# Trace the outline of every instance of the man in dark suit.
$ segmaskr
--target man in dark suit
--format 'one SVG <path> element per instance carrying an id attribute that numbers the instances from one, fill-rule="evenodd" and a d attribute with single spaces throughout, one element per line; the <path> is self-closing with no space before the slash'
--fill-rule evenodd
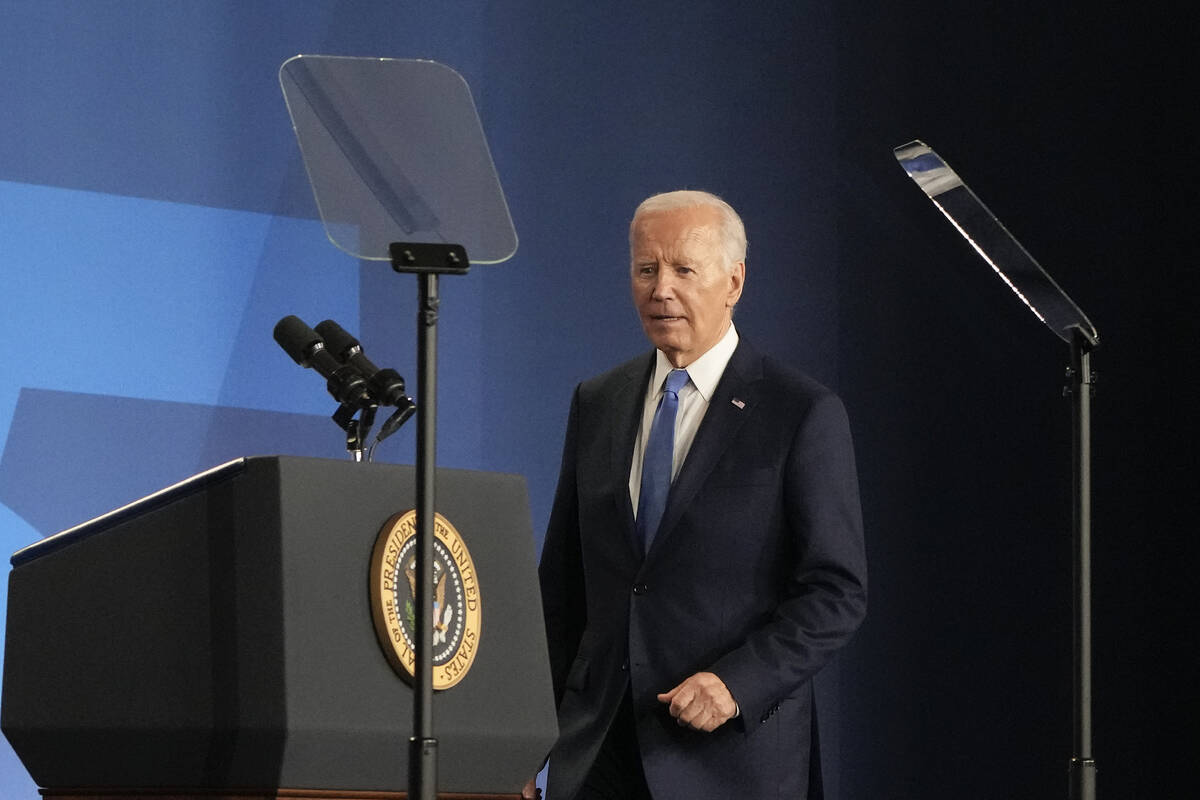
<path id="1" fill-rule="evenodd" d="M 633 301 L 655 350 L 578 386 L 571 407 L 561 472 L 539 570 L 561 735 L 549 758 L 549 800 L 609 798 L 813 798 L 821 796 L 812 678 L 859 626 L 866 609 L 866 569 L 854 459 L 846 415 L 839 399 L 815 381 L 759 353 L 739 337 L 731 318 L 745 280 L 745 233 L 737 213 L 719 198 L 702 192 L 672 192 L 643 201 L 630 226 Z"/>

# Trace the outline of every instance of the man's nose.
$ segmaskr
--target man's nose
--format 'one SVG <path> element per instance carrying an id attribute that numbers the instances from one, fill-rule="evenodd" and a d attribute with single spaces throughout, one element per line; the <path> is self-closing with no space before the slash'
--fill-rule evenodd
<path id="1" fill-rule="evenodd" d="M 658 300 L 673 299 L 674 282 L 669 272 L 664 271 L 660 271 L 656 276 L 652 289 L 652 293 L 653 299 Z"/>

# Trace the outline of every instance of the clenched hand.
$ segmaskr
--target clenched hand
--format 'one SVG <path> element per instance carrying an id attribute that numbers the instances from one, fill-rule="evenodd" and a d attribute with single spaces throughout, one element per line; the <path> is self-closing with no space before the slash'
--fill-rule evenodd
<path id="1" fill-rule="evenodd" d="M 723 681 L 716 675 L 710 672 L 700 672 L 691 676 L 666 693 L 657 695 L 658 700 L 669 705 L 669 713 L 681 725 L 700 731 L 711 732 L 737 714 L 737 704 Z"/>

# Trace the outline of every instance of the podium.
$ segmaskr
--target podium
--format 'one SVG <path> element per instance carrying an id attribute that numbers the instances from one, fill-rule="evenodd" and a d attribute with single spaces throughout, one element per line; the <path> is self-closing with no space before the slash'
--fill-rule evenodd
<path id="1" fill-rule="evenodd" d="M 414 507 L 413 468 L 281 456 L 240 458 L 20 551 L 12 557 L 0 727 L 47 798 L 147 798 L 381 800 L 405 796 L 413 691 L 385 656 L 372 616 L 371 560 L 377 537 L 393 515 Z M 433 697 L 440 746 L 438 783 L 443 797 L 514 797 L 540 767 L 557 734 L 526 489 L 519 476 L 446 469 L 439 471 L 438 511 L 455 527 L 472 556 L 481 613 L 475 658 L 462 681 Z"/>

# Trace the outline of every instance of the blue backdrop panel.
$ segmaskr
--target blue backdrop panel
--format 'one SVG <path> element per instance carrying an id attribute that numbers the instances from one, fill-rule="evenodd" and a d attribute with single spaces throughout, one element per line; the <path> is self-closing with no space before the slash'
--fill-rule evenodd
<path id="1" fill-rule="evenodd" d="M 30 524 L 43 537 L 88 520 L 208 468 L 243 455 L 300 453 L 337 458 L 345 453 L 340 431 L 327 419 L 311 415 L 46 390 L 22 389 L 0 466 L 0 500 Z M 46 457 L 47 453 L 71 453 L 70 457 Z"/>
<path id="2" fill-rule="evenodd" d="M 310 215 L 314 213 L 302 170 L 292 161 L 295 145 L 275 74 L 283 60 L 299 52 L 430 57 L 437 51 L 457 51 L 456 64 L 470 66 L 482 3 L 446 12 L 439 4 L 340 2 L 333 0 L 238 2 L 234 0 L 128 0 L 82 4 L 65 0 L 5 0 L 0 40 L 7 68 L 0 72 L 0 93 L 7 111 L 0 120 L 0 136 L 8 155 L 0 165 L 2 179 L 249 210 Z"/>
<path id="3" fill-rule="evenodd" d="M 357 317 L 357 285 L 353 278 L 332 289 L 331 266 L 354 269 L 356 264 L 324 247 L 318 223 L 266 215 L 19 184 L 0 184 L 0 238 L 4 243 L 4 319 L 22 339 L 22 357 L 4 374 L 8 393 L 21 386 L 43 386 L 78 391 L 214 403 L 223 396 L 242 405 L 318 411 L 319 393 L 273 342 L 269 334 L 274 322 L 290 310 L 350 318 Z M 228 365 L 249 358 L 259 366 L 254 379 L 228 383 Z M 237 336 L 248 326 L 258 334 L 240 342 Z M 12 404 L 16 394 L 8 394 L 1 403 Z"/>

